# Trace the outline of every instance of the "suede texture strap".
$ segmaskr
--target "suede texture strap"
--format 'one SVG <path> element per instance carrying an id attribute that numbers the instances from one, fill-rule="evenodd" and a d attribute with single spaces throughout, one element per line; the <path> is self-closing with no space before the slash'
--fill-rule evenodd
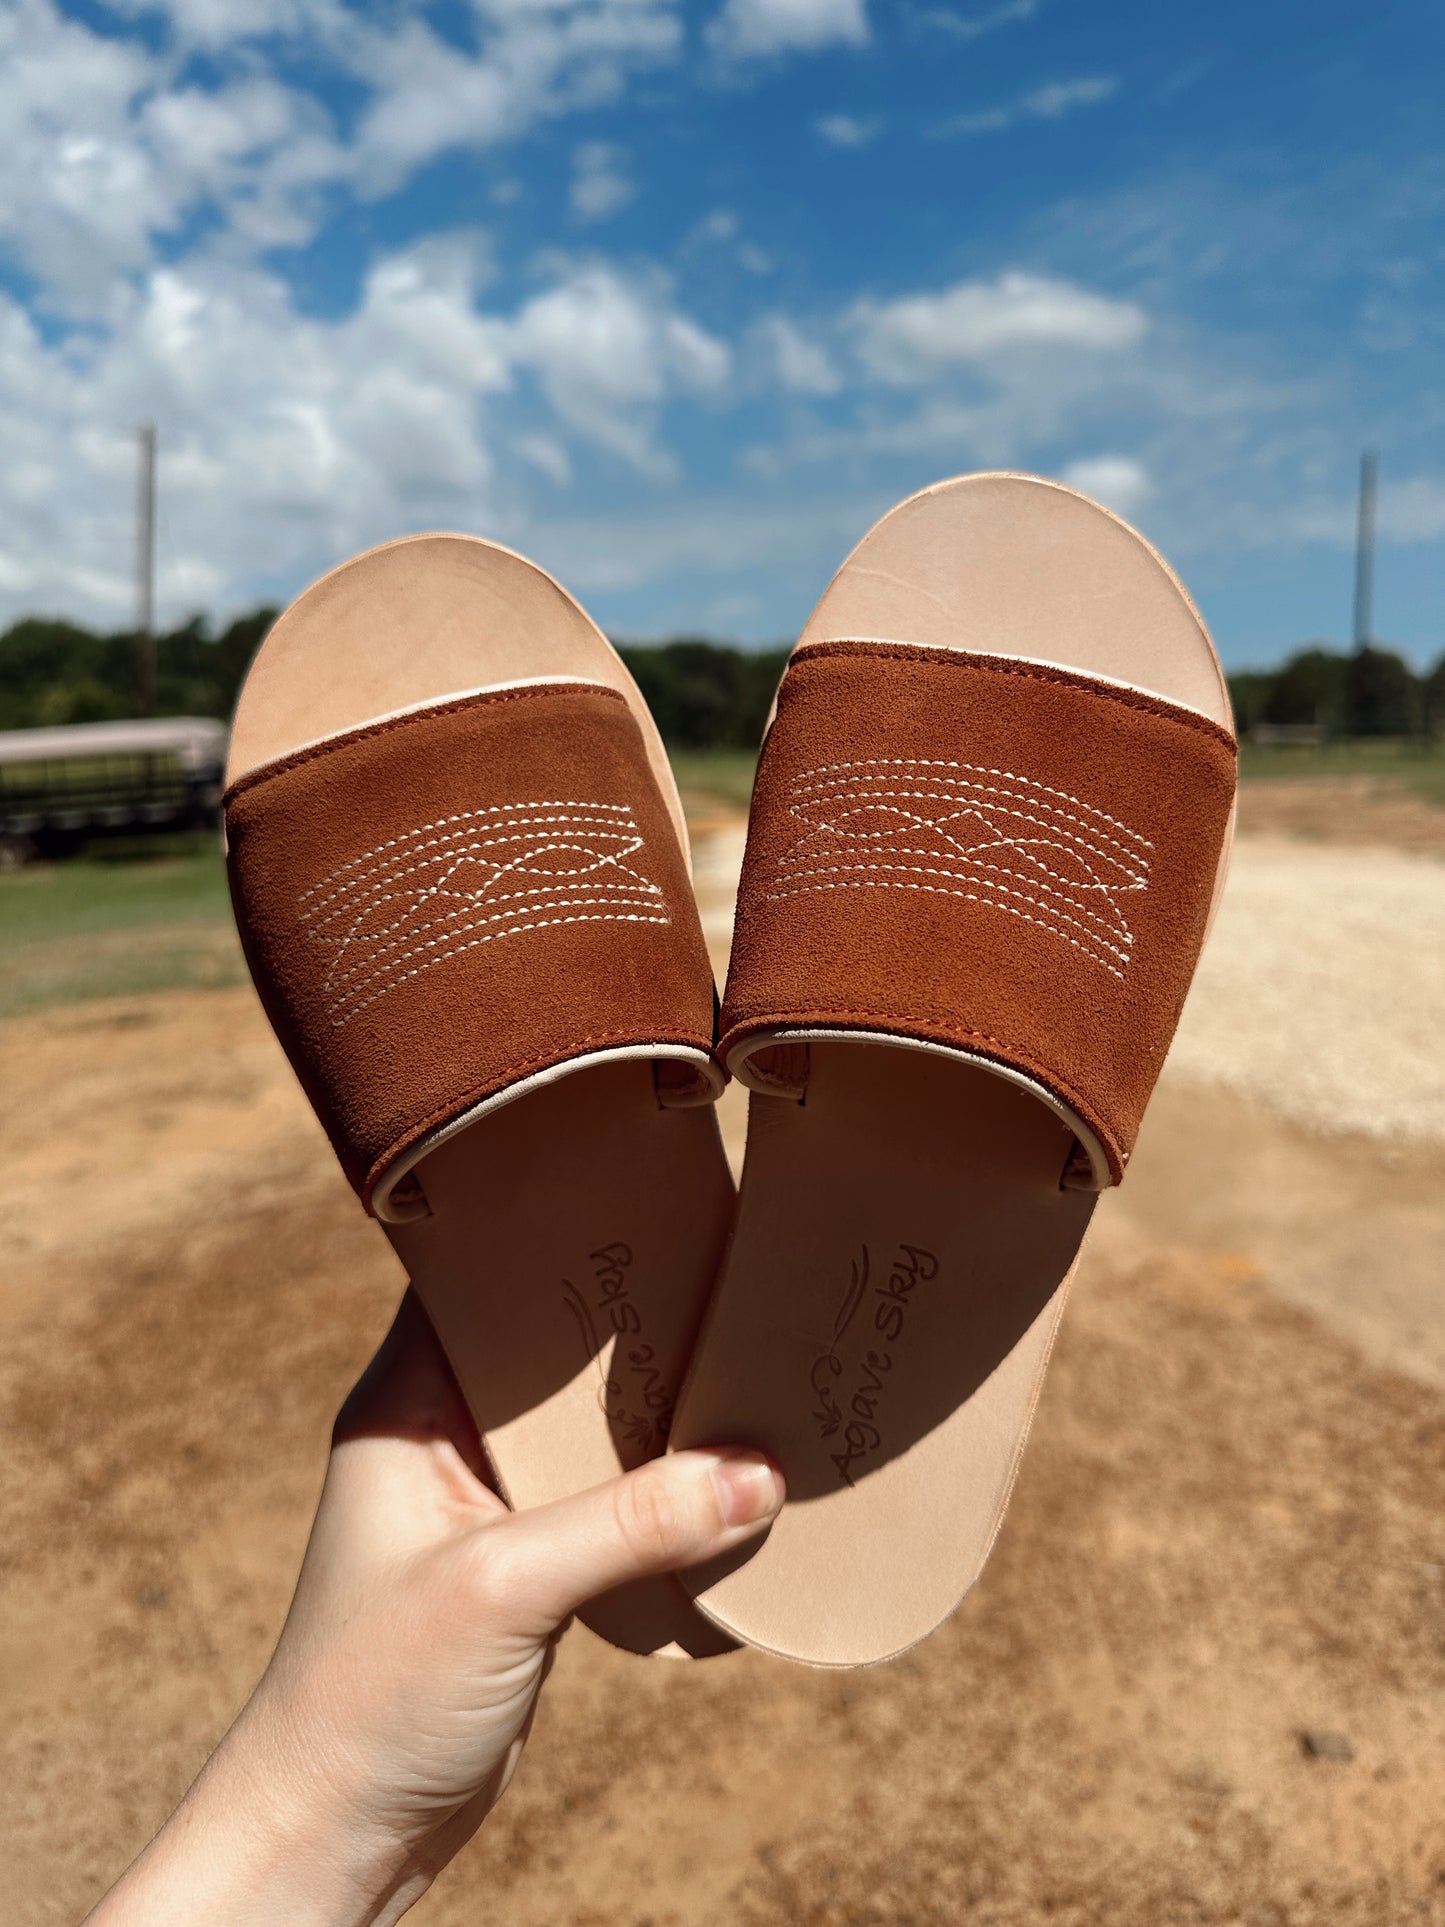
<path id="1" fill-rule="evenodd" d="M 876 1031 L 951 1046 L 1011 1068 L 1053 1093 L 1099 1140 L 1115 1183 L 1121 1178 L 1199 957 L 1235 787 L 1237 751 L 1231 734 L 1205 717 L 1142 693 L 1031 662 L 894 644 L 830 642 L 799 649 L 785 675 L 755 789 L 719 1050 L 736 1067 L 751 1037 L 780 1028 Z"/>
<path id="2" fill-rule="evenodd" d="M 640 730 L 621 694 L 597 685 L 550 684 L 481 693 L 361 727 L 243 776 L 225 795 L 229 874 L 241 940 L 266 1011 L 352 1183 L 369 1207 L 375 1183 L 409 1148 L 508 1086 L 586 1053 L 631 1046 L 682 1045 L 708 1053 L 713 1035 L 712 977 L 681 846 L 649 767 Z"/>

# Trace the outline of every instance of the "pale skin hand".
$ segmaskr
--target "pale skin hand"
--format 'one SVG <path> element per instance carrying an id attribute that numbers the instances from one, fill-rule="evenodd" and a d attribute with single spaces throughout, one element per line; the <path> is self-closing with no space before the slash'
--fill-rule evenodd
<path id="1" fill-rule="evenodd" d="M 617 1584 L 710 1559 L 762 1530 L 782 1503 L 781 1479 L 759 1455 L 730 1450 L 680 1452 L 556 1505 L 512 1515 L 485 1481 L 474 1428 L 428 1322 L 409 1294 L 383 1347 L 341 1411 L 325 1485 L 291 1609 L 273 1659 L 255 1692 L 171 1820 L 91 1915 L 88 1927 L 385 1927 L 407 1912 L 504 1792 L 525 1742 L 558 1631 L 580 1604 Z"/>

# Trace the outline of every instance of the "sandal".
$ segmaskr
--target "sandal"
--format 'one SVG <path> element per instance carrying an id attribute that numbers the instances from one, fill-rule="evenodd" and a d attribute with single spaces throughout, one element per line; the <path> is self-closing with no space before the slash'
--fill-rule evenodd
<path id="1" fill-rule="evenodd" d="M 235 720 L 225 801 L 229 872 L 243 946 L 266 1012 L 356 1192 L 390 1239 L 431 1318 L 473 1412 L 501 1492 L 515 1508 L 533 1507 L 607 1479 L 663 1450 L 679 1382 L 726 1233 L 734 1195 L 712 1107 L 723 1081 L 713 1056 L 713 977 L 689 882 L 686 825 L 662 744 L 637 687 L 600 631 L 555 581 L 518 555 L 477 538 L 432 534 L 390 543 L 346 563 L 309 588 L 272 627 L 244 686 Z M 727 1649 L 671 1579 L 625 1589 L 582 1615 L 614 1642 L 641 1651 Z"/>
<path id="2" fill-rule="evenodd" d="M 1100 1193 L 1121 1180 L 1194 971 L 1226 865 L 1237 759 L 1225 682 L 1203 623 L 1167 564 L 1120 519 L 1066 487 L 1021 475 L 980 475 L 940 484 L 895 508 L 859 544 L 814 611 L 783 679 L 754 794 L 719 1052 L 753 1094 L 737 1224 L 671 1432 L 674 1446 L 737 1437 L 781 1464 L 790 1500 L 766 1539 L 726 1564 L 683 1575 L 703 1613 L 738 1640 L 815 1664 L 860 1665 L 900 1653 L 950 1614 L 984 1566 L 1008 1501 L 1078 1252 Z"/>

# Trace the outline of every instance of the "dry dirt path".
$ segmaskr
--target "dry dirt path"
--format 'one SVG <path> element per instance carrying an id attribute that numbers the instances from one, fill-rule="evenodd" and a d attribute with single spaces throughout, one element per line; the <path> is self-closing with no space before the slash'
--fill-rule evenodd
<path id="1" fill-rule="evenodd" d="M 1167 1927 L 1203 1921 L 1253 1927 L 1440 1927 L 1445 1921 L 1445 1525 L 1445 1321 L 1432 1271 L 1445 1244 L 1445 1160 L 1432 1086 L 1390 1040 L 1443 1035 L 1437 978 L 1415 971 L 1370 909 L 1406 900 L 1428 935 L 1442 872 L 1247 843 L 1201 986 L 1126 1189 L 1107 1202 L 1051 1376 L 1010 1520 L 984 1581 L 952 1622 L 905 1661 L 861 1675 L 827 1676 L 748 1654 L 691 1668 L 626 1660 L 579 1630 L 567 1639 L 526 1766 L 495 1820 L 413 1917 L 424 1927 L 735 1927 L 985 1927 Z M 0 1025 L 0 1203 L 8 1227 L 0 1326 L 0 1833 L 9 1922 L 71 1923 L 168 1809 L 254 1678 L 279 1625 L 320 1477 L 330 1413 L 381 1333 L 401 1282 L 388 1249 L 359 1215 L 246 989 L 82 1006 Z M 1356 1002 L 1384 1013 L 1355 1054 L 1307 1063 L 1321 1016 Z M 735 827 L 700 849 L 700 887 L 714 942 L 724 944 Z M 1309 1129 L 1323 1092 L 1363 1105 L 1333 1137 Z M 1353 1759 L 1308 1758 L 1304 1731 L 1347 1735 Z M 1255 1047 L 1239 1047 L 1260 994 L 1276 999 Z M 1269 1048 L 1291 1024 L 1299 1051 Z M 1284 941 L 1305 922 L 1314 947 Z"/>
<path id="2" fill-rule="evenodd" d="M 1168 1063 L 1171 1076 L 1189 1076 L 1249 1096 L 1284 1118 L 1324 1132 L 1355 1132 L 1445 1146 L 1445 845 L 1429 853 L 1249 833 L 1236 840 L 1228 885 Z M 744 826 L 722 821 L 696 841 L 695 865 L 699 904 L 720 976 L 725 967 Z M 1427 820 L 1445 824 L 1445 813 L 1417 807 Z"/>
<path id="3" fill-rule="evenodd" d="M 1280 1115 L 1312 1128 L 1445 1145 L 1445 859 L 1384 849 L 1343 849 L 1272 838 L 1240 838 L 1226 891 L 1170 1060 L 1171 1070 L 1253 1097 Z"/>
<path id="4" fill-rule="evenodd" d="M 1437 855 L 1248 834 L 1237 841 L 1227 889 L 1127 1185 L 1104 1202 L 1094 1238 L 1121 1256 L 1147 1245 L 1233 1253 L 1285 1297 L 1327 1319 L 1379 1361 L 1445 1387 L 1445 845 Z M 742 828 L 726 823 L 698 844 L 696 884 L 719 975 L 725 968 Z M 739 1158 L 745 1133 L 745 1095 L 731 1088 L 723 1102 L 729 1146 Z M 1415 846 L 1423 849 L 1435 812 L 1401 804 Z M 1284 803 L 1293 804 L 1302 785 L 1281 785 Z"/>

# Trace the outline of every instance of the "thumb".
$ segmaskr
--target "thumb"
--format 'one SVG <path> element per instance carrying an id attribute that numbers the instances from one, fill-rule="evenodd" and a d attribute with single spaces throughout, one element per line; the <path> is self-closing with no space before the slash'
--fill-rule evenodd
<path id="1" fill-rule="evenodd" d="M 760 1453 L 731 1448 L 687 1450 L 665 1455 L 602 1485 L 545 1506 L 517 1513 L 483 1529 L 492 1593 L 512 1631 L 546 1635 L 590 1599 L 629 1581 L 674 1571 L 720 1556 L 758 1534 L 776 1517 L 785 1496 L 781 1473 Z"/>

